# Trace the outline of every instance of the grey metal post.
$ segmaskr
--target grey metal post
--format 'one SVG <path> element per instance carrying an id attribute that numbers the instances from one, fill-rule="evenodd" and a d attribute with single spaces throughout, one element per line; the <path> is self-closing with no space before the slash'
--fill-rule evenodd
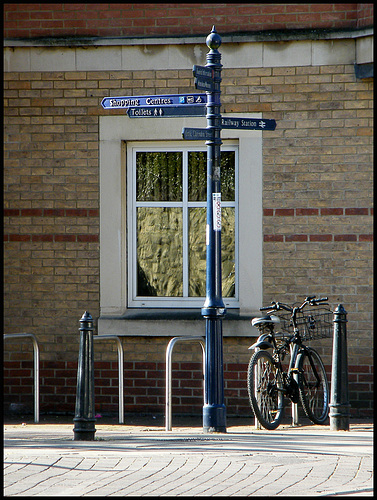
<path id="1" fill-rule="evenodd" d="M 347 313 L 343 306 L 340 303 L 334 312 L 334 329 L 333 342 L 332 365 L 331 390 L 330 413 L 329 412 L 330 422 L 330 430 L 349 430 L 349 424 L 350 408 L 348 390 L 348 372 L 347 349 L 347 337 L 346 333 Z"/>
<path id="2" fill-rule="evenodd" d="M 85 440 L 89 441 L 94 440 L 95 428 L 94 405 L 94 363 L 93 340 L 93 319 L 89 312 L 85 311 L 80 321 L 80 341 L 78 365 L 76 404 L 74 423 L 74 440 Z"/>

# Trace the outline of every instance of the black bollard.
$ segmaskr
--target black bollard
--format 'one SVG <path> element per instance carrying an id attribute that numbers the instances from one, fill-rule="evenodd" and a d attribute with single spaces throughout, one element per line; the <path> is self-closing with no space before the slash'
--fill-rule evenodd
<path id="1" fill-rule="evenodd" d="M 74 440 L 79 440 L 90 441 L 94 440 L 95 429 L 94 406 L 94 363 L 93 340 L 93 319 L 89 312 L 85 311 L 80 321 L 80 341 L 78 365 L 76 404 L 74 422 Z"/>
<path id="2" fill-rule="evenodd" d="M 347 349 L 347 338 L 346 334 L 347 312 L 340 303 L 334 312 L 334 330 L 333 343 L 332 366 L 332 370 L 330 408 L 330 430 L 349 430 L 349 426 L 350 408 L 348 390 L 348 372 Z"/>

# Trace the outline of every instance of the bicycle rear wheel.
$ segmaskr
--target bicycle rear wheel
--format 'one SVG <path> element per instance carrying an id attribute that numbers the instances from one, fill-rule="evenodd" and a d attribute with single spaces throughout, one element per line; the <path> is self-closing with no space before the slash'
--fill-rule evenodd
<path id="1" fill-rule="evenodd" d="M 327 377 L 323 363 L 318 353 L 313 348 L 307 348 L 307 352 L 304 351 L 298 355 L 296 365 L 299 374 L 298 378 L 300 398 L 304 410 L 308 418 L 315 424 L 324 424 L 327 418 L 329 410 L 329 387 Z M 313 368 L 315 366 L 315 372 Z"/>
<path id="2" fill-rule="evenodd" d="M 269 430 L 276 429 L 279 425 L 283 416 L 284 406 L 284 399 L 282 389 L 281 377 L 274 364 L 273 359 L 270 353 L 264 350 L 258 350 L 252 357 L 249 363 L 247 384 L 250 403 L 255 416 L 263 427 Z"/>

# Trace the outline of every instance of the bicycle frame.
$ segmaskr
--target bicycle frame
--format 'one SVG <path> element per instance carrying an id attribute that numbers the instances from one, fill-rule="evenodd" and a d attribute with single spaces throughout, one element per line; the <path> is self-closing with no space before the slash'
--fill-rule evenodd
<path id="1" fill-rule="evenodd" d="M 295 333 L 287 339 L 281 347 L 277 347 L 276 339 L 274 333 L 274 328 L 272 325 L 270 332 L 272 343 L 271 347 L 273 347 L 273 358 L 277 369 L 281 377 L 283 383 L 283 387 L 282 389 L 285 395 L 295 404 L 298 402 L 298 396 L 296 384 L 297 384 L 297 372 L 296 365 L 298 354 L 302 352 L 305 352 L 308 358 L 317 382 L 317 388 L 320 383 L 320 379 L 309 349 L 303 344 L 300 336 L 299 329 L 295 326 Z M 289 347 L 290 353 L 290 359 L 287 371 L 284 371 L 281 360 L 281 353 Z M 267 334 L 262 334 L 259 338 L 263 337 Z"/>

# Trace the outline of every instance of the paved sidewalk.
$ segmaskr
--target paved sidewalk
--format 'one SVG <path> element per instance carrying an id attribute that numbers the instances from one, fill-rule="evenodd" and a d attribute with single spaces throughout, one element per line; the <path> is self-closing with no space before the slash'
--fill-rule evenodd
<path id="1" fill-rule="evenodd" d="M 330 431 L 328 426 L 279 427 L 276 431 L 256 430 L 253 425 L 229 425 L 225 434 L 204 434 L 201 427 L 173 427 L 173 432 L 166 432 L 162 426 L 96 425 L 96 440 L 91 442 L 73 441 L 73 424 L 5 424 L 4 429 L 4 496 L 11 496 L 271 496 L 324 496 L 331 495 L 354 496 L 373 496 L 373 424 L 350 425 L 350 431 Z"/>

